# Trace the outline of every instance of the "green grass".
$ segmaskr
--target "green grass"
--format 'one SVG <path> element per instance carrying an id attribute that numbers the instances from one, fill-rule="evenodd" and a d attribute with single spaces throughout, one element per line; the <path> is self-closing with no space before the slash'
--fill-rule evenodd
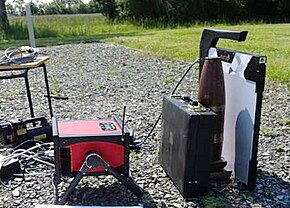
<path id="1" fill-rule="evenodd" d="M 209 196 L 203 197 L 201 201 L 202 207 L 209 208 L 228 208 L 229 206 L 228 202 L 223 198 L 222 197 L 218 197 L 210 195 Z"/>
<path id="2" fill-rule="evenodd" d="M 277 134 L 276 130 L 268 127 L 264 127 L 260 129 L 261 135 L 269 137 L 273 137 L 277 136 Z"/>
<path id="3" fill-rule="evenodd" d="M 280 146 L 276 146 L 271 149 L 277 152 L 285 152 L 285 151 L 284 147 Z"/>
<path id="4" fill-rule="evenodd" d="M 149 54 L 163 57 L 175 60 L 193 61 L 198 55 L 201 35 L 204 28 L 213 28 L 231 30 L 245 30 L 249 31 L 248 37 L 245 42 L 240 42 L 228 40 L 220 40 L 218 46 L 256 54 L 266 55 L 268 59 L 267 70 L 267 78 L 272 81 L 288 85 L 290 90 L 290 24 L 278 24 L 246 23 L 237 25 L 229 24 L 219 24 L 213 25 L 209 23 L 203 24 L 201 23 L 190 26 L 179 26 L 171 28 L 157 27 L 146 27 L 146 28 L 128 23 L 116 23 L 112 24 L 107 22 L 104 17 L 98 14 L 89 15 L 65 15 L 43 16 L 34 16 L 34 23 L 37 46 L 42 46 L 73 43 L 84 43 L 100 41 L 108 42 L 123 45 L 141 50 Z M 0 34 L 1 49 L 10 46 L 28 45 L 25 19 L 22 17 L 10 17 L 11 29 L 7 35 Z"/>
<path id="5" fill-rule="evenodd" d="M 217 25 L 212 28 L 231 30 L 245 30 L 249 31 L 248 37 L 245 42 L 240 42 L 228 40 L 220 40 L 218 46 L 220 47 L 229 48 L 250 53 L 254 53 L 264 55 L 266 55 L 268 60 L 267 69 L 267 78 L 277 82 L 287 84 L 290 88 L 290 24 L 260 24 L 258 25 L 244 24 L 242 25 L 233 26 L 225 25 Z M 193 25 L 195 26 L 185 28 L 167 29 L 148 32 L 148 34 L 141 37 L 136 36 L 128 37 L 109 38 L 108 41 L 143 50 L 153 54 L 157 54 L 167 58 L 180 60 L 191 61 L 198 57 L 199 51 L 200 40 L 202 32 L 205 27 L 198 25 Z"/>

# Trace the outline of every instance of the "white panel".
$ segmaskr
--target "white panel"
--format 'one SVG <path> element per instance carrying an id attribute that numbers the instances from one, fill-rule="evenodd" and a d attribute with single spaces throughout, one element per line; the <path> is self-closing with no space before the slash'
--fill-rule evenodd
<path id="1" fill-rule="evenodd" d="M 235 177 L 239 179 L 242 183 L 248 184 L 249 162 L 252 156 L 252 151 L 254 126 L 256 107 L 256 83 L 245 79 L 244 76 L 244 72 L 248 64 L 252 57 L 251 55 L 236 53 L 232 62 L 233 63 L 222 62 L 224 74 L 225 86 L 225 111 L 224 134 L 224 138 L 222 155 L 227 162 L 226 170 L 233 171 Z M 215 48 L 211 48 L 209 51 L 209 57 L 217 57 L 217 52 Z"/>

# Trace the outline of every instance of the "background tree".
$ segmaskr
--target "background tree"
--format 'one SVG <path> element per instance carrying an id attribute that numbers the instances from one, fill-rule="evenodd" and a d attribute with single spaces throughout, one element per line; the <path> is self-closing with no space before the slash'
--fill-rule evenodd
<path id="1" fill-rule="evenodd" d="M 6 0 L 0 0 L 0 16 L 1 26 L 3 30 L 7 31 L 9 28 L 9 22 L 7 17 L 6 6 L 5 4 Z"/>
<path id="2" fill-rule="evenodd" d="M 249 12 L 250 17 L 253 18 L 261 19 L 262 18 L 268 18 L 276 16 L 278 14 L 277 5 L 277 1 L 273 0 L 247 0 L 246 3 L 246 8 Z"/>
<path id="3" fill-rule="evenodd" d="M 33 15 L 41 13 L 40 12 L 40 7 L 39 9 L 38 5 L 34 4 L 36 3 L 30 2 L 30 6 L 31 12 Z"/>
<path id="4" fill-rule="evenodd" d="M 282 14 L 285 19 L 288 20 L 290 19 L 290 1 L 288 0 L 278 0 L 278 7 L 280 14 Z"/>
<path id="5" fill-rule="evenodd" d="M 101 12 L 101 8 L 99 2 L 96 0 L 90 0 L 88 4 L 89 12 L 90 13 L 99 13 Z"/>
<path id="6" fill-rule="evenodd" d="M 24 15 L 25 13 L 25 4 L 24 0 L 14 0 L 13 2 L 15 11 L 17 15 Z"/>
<path id="7" fill-rule="evenodd" d="M 115 20 L 118 15 L 117 14 L 116 5 L 116 1 L 114 0 L 95 0 L 100 6 L 100 7 L 102 14 L 103 14 L 111 21 Z"/>

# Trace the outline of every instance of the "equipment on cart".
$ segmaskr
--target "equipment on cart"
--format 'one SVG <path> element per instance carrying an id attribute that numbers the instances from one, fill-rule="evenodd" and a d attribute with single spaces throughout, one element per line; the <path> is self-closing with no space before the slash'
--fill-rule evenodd
<path id="1" fill-rule="evenodd" d="M 45 118 L 46 117 L 38 117 L 34 118 L 26 119 L 24 120 L 20 119 L 8 121 L 6 122 L 0 123 L 0 133 L 1 143 L 6 144 L 4 145 L 11 144 L 15 146 L 20 144 L 28 140 L 36 140 L 46 142 L 51 141 L 52 131 L 51 125 L 49 124 Z"/>
<path id="2" fill-rule="evenodd" d="M 65 204 L 71 193 L 83 176 L 94 176 L 111 174 L 136 195 L 136 196 L 140 197 L 145 193 L 134 181 L 130 175 L 129 170 L 129 145 L 132 141 L 133 136 L 131 131 L 124 125 L 124 116 L 122 122 L 117 116 L 113 116 L 113 119 L 85 120 L 57 121 L 55 117 L 52 124 L 53 128 L 53 137 L 55 157 L 55 164 L 54 185 L 55 189 L 54 194 L 54 204 Z M 59 201 L 58 192 L 58 185 L 62 176 L 67 176 L 74 177 L 67 190 Z"/>

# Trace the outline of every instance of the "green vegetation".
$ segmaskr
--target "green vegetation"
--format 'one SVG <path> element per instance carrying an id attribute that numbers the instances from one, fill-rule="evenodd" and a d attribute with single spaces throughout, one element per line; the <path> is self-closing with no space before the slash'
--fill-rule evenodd
<path id="1" fill-rule="evenodd" d="M 59 79 L 55 76 L 53 76 L 51 82 L 50 86 L 51 92 L 51 94 L 58 96 L 60 96 L 61 91 L 60 86 Z"/>
<path id="2" fill-rule="evenodd" d="M 175 78 L 173 76 L 169 76 L 165 78 L 163 82 L 165 86 L 166 85 L 171 84 L 176 82 Z"/>
<path id="3" fill-rule="evenodd" d="M 267 73 L 267 78 L 280 82 L 285 83 L 290 87 L 290 30 L 290 24 L 253 24 L 231 25 L 219 24 L 214 26 L 208 25 L 203 26 L 201 25 L 196 25 L 189 27 L 180 27 L 172 29 L 164 29 L 156 31 L 150 31 L 145 35 L 141 36 L 110 38 L 111 41 L 117 44 L 122 44 L 127 46 L 163 56 L 167 58 L 189 61 L 193 61 L 199 55 L 199 47 L 202 31 L 205 27 L 209 28 L 210 27 L 221 29 L 234 30 L 249 30 L 248 39 L 244 42 L 239 42 L 227 40 L 220 40 L 219 45 L 221 47 L 236 49 L 236 50 L 259 54 L 266 55 L 268 60 Z"/>
<path id="4" fill-rule="evenodd" d="M 216 197 L 212 195 L 208 195 L 210 196 L 203 197 L 201 202 L 202 206 L 202 207 L 209 208 L 225 208 L 229 207 L 229 205 L 227 201 L 224 198 L 220 197 Z"/>
<path id="5" fill-rule="evenodd" d="M 269 137 L 273 137 L 277 136 L 277 131 L 276 133 L 275 129 L 270 128 L 266 127 L 262 128 L 260 130 L 261 135 L 263 135 Z"/>
<path id="6" fill-rule="evenodd" d="M 101 11 L 105 15 L 111 20 L 118 19 L 125 19 L 145 23 L 163 22 L 167 24 L 170 23 L 191 23 L 197 20 L 205 21 L 208 20 L 212 21 L 218 19 L 226 20 L 230 21 L 245 20 L 262 19 L 273 22 L 274 21 L 289 20 L 290 8 L 289 0 L 218 0 L 220 1 L 212 0 L 149 0 L 145 1 L 139 0 L 96 0 L 102 8 Z"/>
<path id="7" fill-rule="evenodd" d="M 140 28 L 131 24 L 121 24 L 123 23 L 115 24 L 111 24 L 106 21 L 105 17 L 99 14 L 88 14 L 84 15 L 54 15 L 34 16 L 33 22 L 34 26 L 35 37 L 43 39 L 44 38 L 52 38 L 56 37 L 60 39 L 65 37 L 65 39 L 73 37 L 77 38 L 86 36 L 89 40 L 92 36 L 97 36 L 102 34 L 106 34 L 106 37 L 113 37 L 114 35 L 119 36 L 125 33 L 129 35 L 132 33 L 137 32 Z M 10 28 L 6 34 L 3 32 L 1 35 L 3 40 L 5 38 L 8 40 L 19 40 L 28 38 L 27 27 L 25 17 L 21 16 L 20 17 L 10 16 L 10 24 L 11 24 Z"/>
<path id="8" fill-rule="evenodd" d="M 96 82 L 95 87 L 96 90 L 100 90 L 104 88 L 104 85 L 101 83 L 97 83 Z"/>
<path id="9" fill-rule="evenodd" d="M 273 150 L 277 152 L 285 152 L 285 151 L 284 147 L 280 146 L 277 146 L 273 147 Z"/>
<path id="10" fill-rule="evenodd" d="M 120 23 L 109 23 L 102 15 L 96 14 L 88 15 L 65 15 L 43 16 L 34 16 L 34 23 L 37 45 L 42 46 L 72 43 L 84 43 L 100 41 L 115 43 L 142 50 L 147 53 L 175 60 L 193 61 L 198 55 L 201 35 L 204 28 L 213 28 L 231 30 L 245 30 L 249 31 L 248 37 L 245 42 L 239 42 L 227 40 L 220 40 L 219 47 L 230 48 L 251 53 L 266 55 L 268 59 L 267 74 L 267 78 L 275 82 L 287 84 L 290 89 L 290 24 L 273 24 L 253 23 L 243 23 L 236 25 L 224 24 L 213 24 L 209 22 L 193 24 L 189 26 L 176 26 L 171 28 L 165 27 L 161 24 L 156 27 L 143 27 L 124 22 Z M 11 28 L 7 34 L 0 32 L 0 48 L 6 48 L 9 46 L 17 46 L 29 44 L 27 38 L 26 25 L 24 17 L 10 17 Z"/>
<path id="11" fill-rule="evenodd" d="M 290 126 L 290 118 L 286 118 L 288 119 L 283 119 L 282 121 L 282 125 L 285 126 Z"/>

